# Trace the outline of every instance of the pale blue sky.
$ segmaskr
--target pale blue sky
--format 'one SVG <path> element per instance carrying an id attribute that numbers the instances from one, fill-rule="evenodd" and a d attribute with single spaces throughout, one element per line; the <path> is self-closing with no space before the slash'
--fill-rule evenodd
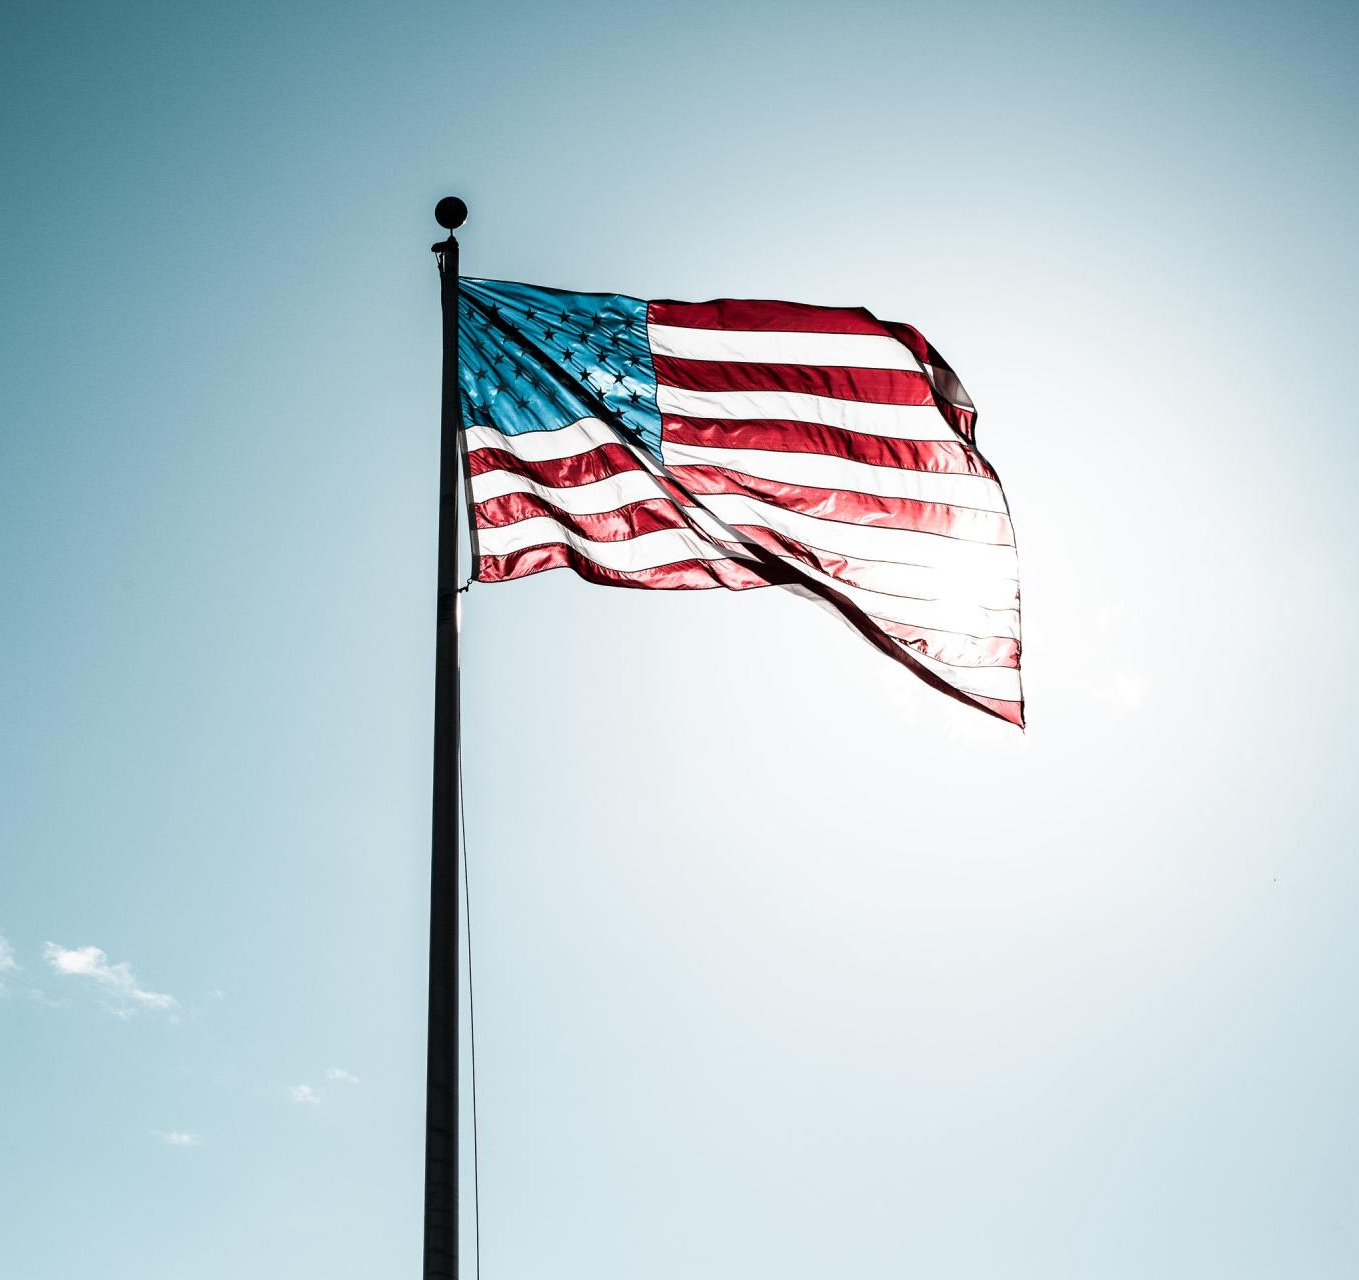
<path id="1" fill-rule="evenodd" d="M 1004 476 L 1021 541 L 1031 731 L 1024 737 L 915 683 L 819 611 L 790 596 L 608 592 L 557 572 L 466 597 L 464 731 L 481 1046 L 483 1271 L 488 1279 L 931 1277 L 938 1280 L 1349 1277 L 1359 1272 L 1359 872 L 1355 864 L 1355 336 L 1359 17 L 1351 5 L 813 4 L 10 5 L 0 59 L 0 1001 L 0 1273 L 6 1280 L 416 1276 L 420 1249 L 425 946 L 439 332 L 431 205 L 451 190 L 472 206 L 462 250 L 468 272 L 646 297 L 768 296 L 866 307 L 920 326 L 957 369 L 980 408 L 979 443 Z"/>

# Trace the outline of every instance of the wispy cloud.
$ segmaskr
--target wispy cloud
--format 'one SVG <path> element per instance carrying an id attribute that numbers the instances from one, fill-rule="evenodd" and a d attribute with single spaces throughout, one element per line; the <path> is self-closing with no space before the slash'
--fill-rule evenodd
<path id="1" fill-rule="evenodd" d="M 117 1016 L 127 1018 L 141 1009 L 173 1014 L 179 1009 L 178 1001 L 171 995 L 145 989 L 140 986 L 130 965 L 126 962 L 110 964 L 104 951 L 94 946 L 67 948 L 49 941 L 44 946 L 44 957 L 55 972 L 62 975 L 87 978 L 97 986 Z"/>
<path id="2" fill-rule="evenodd" d="M 0 991 L 4 988 L 4 975 L 18 970 L 19 966 L 12 946 L 4 934 L 0 932 Z"/>
<path id="3" fill-rule="evenodd" d="M 351 1085 L 357 1085 L 361 1082 L 357 1076 L 339 1067 L 332 1066 L 326 1070 L 326 1078 L 331 1081 Z"/>
<path id="4" fill-rule="evenodd" d="M 300 1084 L 290 1087 L 289 1095 L 292 1102 L 302 1104 L 319 1105 L 321 1101 L 321 1095 L 316 1089 L 307 1084 Z"/>
<path id="5" fill-rule="evenodd" d="M 168 1146 L 181 1148 L 199 1146 L 202 1138 L 197 1134 L 183 1131 L 167 1131 L 153 1130 L 152 1135 Z"/>

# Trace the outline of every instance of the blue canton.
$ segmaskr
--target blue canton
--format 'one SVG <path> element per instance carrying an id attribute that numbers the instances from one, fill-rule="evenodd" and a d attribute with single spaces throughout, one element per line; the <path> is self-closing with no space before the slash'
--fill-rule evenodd
<path id="1" fill-rule="evenodd" d="M 583 418 L 599 418 L 660 458 L 661 422 L 656 400 L 656 384 L 647 331 L 647 302 L 613 294 L 576 294 L 510 282 L 465 278 L 460 283 L 460 375 L 464 426 L 489 425 L 506 434 L 559 429 Z"/>

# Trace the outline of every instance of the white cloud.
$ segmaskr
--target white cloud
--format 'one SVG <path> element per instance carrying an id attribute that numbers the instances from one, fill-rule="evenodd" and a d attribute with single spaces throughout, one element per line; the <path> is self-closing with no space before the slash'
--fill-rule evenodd
<path id="1" fill-rule="evenodd" d="M 130 965 L 125 962 L 109 965 L 105 951 L 93 946 L 68 949 L 50 941 L 44 946 L 44 957 L 55 972 L 62 975 L 88 978 L 97 985 L 109 1001 L 113 1011 L 122 1017 L 128 1017 L 140 1009 L 172 1013 L 179 1009 L 178 1001 L 170 995 L 141 988 Z"/>
<path id="2" fill-rule="evenodd" d="M 357 1085 L 361 1082 L 357 1076 L 341 1068 L 332 1066 L 326 1070 L 326 1078 L 331 1081 L 352 1085 Z"/>
<path id="3" fill-rule="evenodd" d="M 4 935 L 0 932 L 0 974 L 16 971 L 19 967 L 12 946 Z"/>
<path id="4" fill-rule="evenodd" d="M 321 1094 L 309 1084 L 300 1084 L 290 1087 L 289 1094 L 291 1101 L 295 1103 L 317 1105 L 321 1102 Z"/>
<path id="5" fill-rule="evenodd" d="M 200 1145 L 201 1139 L 199 1135 L 193 1133 L 181 1131 L 167 1131 L 153 1130 L 151 1134 L 170 1147 L 191 1147 Z"/>

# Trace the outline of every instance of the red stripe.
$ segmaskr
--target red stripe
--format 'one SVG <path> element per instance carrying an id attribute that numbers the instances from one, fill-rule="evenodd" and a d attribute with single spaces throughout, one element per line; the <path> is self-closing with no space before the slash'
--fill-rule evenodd
<path id="1" fill-rule="evenodd" d="M 577 487 L 624 473 L 647 470 L 635 454 L 623 446 L 609 444 L 566 458 L 528 461 L 502 450 L 481 449 L 469 452 L 468 461 L 473 477 L 492 471 L 503 470 L 551 488 Z M 692 501 L 683 490 L 667 478 L 652 474 L 658 496 L 665 496 L 682 505 Z"/>
<path id="2" fill-rule="evenodd" d="M 946 391 L 950 377 L 961 390 L 961 383 L 952 369 L 938 352 L 917 329 L 907 324 L 889 321 L 884 323 L 884 329 L 912 352 L 920 362 L 948 376 L 944 380 Z M 941 392 L 934 397 L 941 412 L 952 428 L 970 442 L 975 440 L 976 410 L 956 404 Z"/>
<path id="3" fill-rule="evenodd" d="M 691 590 L 721 587 L 733 590 L 741 590 L 768 585 L 764 578 L 746 566 L 729 559 L 684 561 L 645 570 L 627 571 L 607 569 L 562 543 L 549 543 L 504 555 L 481 556 L 477 581 L 494 582 L 525 577 L 551 569 L 567 567 L 587 580 L 602 585 L 675 590 Z"/>
<path id="4" fill-rule="evenodd" d="M 653 359 L 657 384 L 701 391 L 770 391 L 809 394 L 861 402 L 919 406 L 931 406 L 935 401 L 928 381 L 922 373 L 905 370 L 685 359 L 656 355 Z"/>
<path id="5" fill-rule="evenodd" d="M 531 461 L 521 458 L 506 450 L 491 448 L 474 449 L 468 453 L 468 466 L 473 476 L 496 470 L 503 470 L 535 480 L 542 484 L 557 487 L 581 485 L 624 473 L 646 469 L 636 454 L 623 445 L 605 444 L 566 458 Z"/>
<path id="6" fill-rule="evenodd" d="M 954 666 L 999 666 L 1018 668 L 1021 642 L 1011 637 L 960 637 L 954 634 L 933 629 L 910 626 L 890 620 L 880 620 L 877 625 L 909 648 L 918 649 L 931 657 Z"/>
<path id="7" fill-rule="evenodd" d="M 1008 546 L 1014 546 L 1013 531 L 1008 517 L 1003 514 L 906 499 L 880 497 L 851 491 L 779 483 L 714 466 L 679 466 L 669 469 L 677 482 L 694 494 L 740 493 L 767 501 L 789 510 L 846 523 L 905 529 L 950 536 L 969 541 Z"/>
<path id="8" fill-rule="evenodd" d="M 691 528 L 684 516 L 671 499 L 659 497 L 641 500 L 601 513 L 573 514 L 534 494 L 511 493 L 475 504 L 477 528 L 501 527 L 539 516 L 549 516 L 586 539 L 598 542 L 622 541 L 660 530 Z"/>
<path id="9" fill-rule="evenodd" d="M 995 481 L 996 475 L 981 457 L 961 442 L 900 440 L 854 432 L 841 428 L 785 420 L 751 419 L 720 420 L 663 415 L 662 422 L 662 441 L 706 447 L 804 453 L 836 457 L 872 465 L 923 472 L 972 475 Z"/>
<path id="10" fill-rule="evenodd" d="M 663 325 L 712 329 L 865 334 L 882 335 L 885 327 L 862 308 L 832 308 L 776 301 L 723 299 L 700 303 L 686 303 L 664 300 L 648 303 L 648 323 Z"/>
<path id="11" fill-rule="evenodd" d="M 994 715 L 1022 729 L 1025 727 L 1023 702 L 1002 700 L 969 694 L 957 695 L 973 703 Z"/>
<path id="12" fill-rule="evenodd" d="M 946 421 L 954 431 L 970 443 L 975 443 L 976 412 L 956 405 L 946 400 L 939 399 L 937 405 Z"/>
<path id="13" fill-rule="evenodd" d="M 917 328 L 913 326 L 899 322 L 886 321 L 880 322 L 882 329 L 908 348 L 922 364 L 947 367 Z"/>

